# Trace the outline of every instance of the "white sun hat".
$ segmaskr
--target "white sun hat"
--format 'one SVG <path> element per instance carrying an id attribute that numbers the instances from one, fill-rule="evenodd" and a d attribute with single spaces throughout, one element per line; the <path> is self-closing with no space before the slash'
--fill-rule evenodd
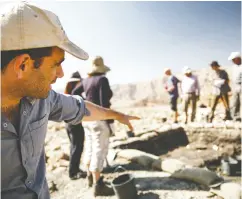
<path id="1" fill-rule="evenodd" d="M 229 61 L 231 61 L 236 58 L 240 58 L 241 56 L 240 52 L 231 52 L 230 56 L 228 58 Z"/>
<path id="2" fill-rule="evenodd" d="M 183 68 L 183 73 L 186 74 L 188 74 L 192 72 L 192 69 L 190 67 L 186 66 Z"/>

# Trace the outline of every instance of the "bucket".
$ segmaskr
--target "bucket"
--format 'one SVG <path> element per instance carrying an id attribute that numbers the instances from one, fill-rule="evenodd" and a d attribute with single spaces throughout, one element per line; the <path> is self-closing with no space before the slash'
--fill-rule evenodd
<path id="1" fill-rule="evenodd" d="M 221 161 L 221 168 L 224 175 L 231 176 L 237 176 L 241 175 L 241 159 L 240 161 L 239 157 L 234 158 L 230 157 L 224 157 Z"/>
<path id="2" fill-rule="evenodd" d="M 138 198 L 137 193 L 136 187 L 134 182 L 134 178 L 133 175 L 129 174 L 122 174 L 124 175 L 120 175 L 111 182 L 113 183 L 111 183 L 114 190 L 115 194 L 116 195 L 118 199 L 136 199 Z M 122 169 L 124 170 L 123 167 Z M 120 166 L 119 168 L 121 168 Z"/>

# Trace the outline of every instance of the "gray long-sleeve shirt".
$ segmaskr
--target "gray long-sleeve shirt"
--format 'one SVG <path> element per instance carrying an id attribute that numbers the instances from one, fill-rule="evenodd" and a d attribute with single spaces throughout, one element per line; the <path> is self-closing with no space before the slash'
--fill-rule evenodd
<path id="1" fill-rule="evenodd" d="M 56 122 L 65 121 L 72 124 L 77 124 L 82 121 L 83 116 L 89 114 L 84 102 L 82 98 L 78 96 L 72 96 L 59 94 L 53 91 L 50 91 L 49 96 L 45 99 L 31 100 L 27 98 L 22 98 L 20 105 L 20 118 L 19 131 L 17 132 L 12 124 L 2 114 L 1 123 L 1 195 L 2 199 L 49 199 L 50 197 L 47 182 L 45 176 L 46 169 L 45 166 L 45 161 L 44 144 L 47 128 L 48 119 Z"/>

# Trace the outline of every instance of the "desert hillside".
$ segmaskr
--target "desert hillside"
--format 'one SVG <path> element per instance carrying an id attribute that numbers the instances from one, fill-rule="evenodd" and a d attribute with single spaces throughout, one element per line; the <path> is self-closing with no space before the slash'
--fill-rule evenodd
<path id="1" fill-rule="evenodd" d="M 117 85 L 113 85 L 112 88 L 114 95 L 112 101 L 113 106 L 142 106 L 155 103 L 156 104 L 167 104 L 169 99 L 168 95 L 164 89 L 163 83 L 164 79 L 160 78 L 154 79 L 150 81 L 125 84 Z M 199 70 L 193 72 L 198 76 L 200 84 L 201 90 L 201 103 L 208 104 L 212 89 L 211 82 L 212 76 L 214 73 L 208 66 L 207 68 L 203 68 Z M 231 67 L 222 67 L 229 73 L 230 77 L 232 72 Z M 174 74 L 180 79 L 182 79 L 182 74 Z"/>
<path id="2" fill-rule="evenodd" d="M 151 104 L 167 104 L 169 101 L 169 97 L 167 93 L 164 89 L 163 83 L 165 78 L 162 78 L 162 73 L 160 78 L 155 78 L 149 81 L 138 82 L 123 84 L 119 84 L 111 86 L 113 91 L 114 95 L 112 99 L 112 103 L 113 107 L 122 107 L 141 106 L 145 106 Z M 201 92 L 200 103 L 209 104 L 209 100 L 211 94 L 212 88 L 211 83 L 211 79 L 214 72 L 208 67 L 197 70 L 193 72 L 198 76 L 201 88 Z M 229 67 L 223 67 L 229 74 L 231 78 L 232 68 L 231 66 Z M 180 79 L 182 79 L 182 73 L 178 74 L 174 74 Z M 64 87 L 60 89 L 56 89 L 56 91 L 62 93 L 64 88 Z"/>

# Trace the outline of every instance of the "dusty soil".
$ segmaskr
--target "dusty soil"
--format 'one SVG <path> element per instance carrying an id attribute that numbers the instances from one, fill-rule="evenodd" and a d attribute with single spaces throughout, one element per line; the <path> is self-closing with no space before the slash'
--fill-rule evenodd
<path id="1" fill-rule="evenodd" d="M 139 199 L 202 199 L 206 199 L 209 195 L 213 199 L 218 199 L 219 197 L 211 195 L 206 188 L 192 182 L 188 182 L 170 178 L 169 177 L 170 174 L 164 172 L 150 171 L 146 171 L 142 169 L 139 165 L 132 164 L 119 160 L 125 168 L 129 169 L 129 171 L 123 173 L 129 173 L 133 175 L 135 179 L 136 189 L 137 187 Z M 87 188 L 87 184 L 85 179 L 81 179 L 74 181 L 69 180 L 66 170 L 62 169 L 54 173 L 52 177 L 48 174 L 48 180 L 53 180 L 56 184 L 58 191 L 51 193 L 52 199 L 68 199 L 66 198 L 79 199 L 94 198 L 92 194 L 92 188 Z M 106 181 L 110 182 L 116 177 L 123 174 L 115 171 L 115 173 L 104 173 L 105 179 Z M 96 197 L 99 198 L 114 199 L 118 197 L 113 196 L 111 197 Z M 108 172 L 111 172 L 110 168 Z"/>
<path id="2" fill-rule="evenodd" d="M 89 199 L 94 198 L 92 194 L 92 189 L 87 189 L 87 184 L 85 179 L 81 179 L 73 181 L 69 179 L 68 174 L 69 141 L 64 128 L 64 123 L 57 124 L 55 123 L 49 123 L 49 132 L 47 133 L 46 144 L 46 153 L 50 156 L 47 162 L 47 177 L 50 187 L 52 199 Z M 192 182 L 185 181 L 169 178 L 169 174 L 163 172 L 147 170 L 138 165 L 119 159 L 112 163 L 113 165 L 124 165 L 128 173 L 133 173 L 137 187 L 139 198 L 144 199 L 204 199 L 209 197 L 213 199 L 217 199 L 220 197 L 211 195 L 206 188 Z M 164 124 L 162 118 L 169 118 L 169 107 L 144 107 L 146 108 L 120 109 L 124 112 L 142 117 L 142 120 L 132 122 L 137 134 L 150 131 L 161 128 Z M 193 145 L 191 143 L 190 148 L 186 147 L 180 148 L 180 154 L 187 154 L 187 159 L 202 158 L 203 162 L 206 158 L 206 157 L 213 154 L 209 150 L 214 150 L 212 145 L 200 146 L 200 148 L 195 150 L 206 151 L 205 155 L 198 156 L 197 154 L 191 153 Z M 117 137 L 121 137 L 126 136 L 127 129 L 122 125 L 115 123 L 116 132 L 115 133 Z M 103 173 L 106 180 L 110 182 L 120 174 L 116 172 L 112 173 L 113 169 Z M 101 199 L 103 198 L 111 199 L 118 198 L 115 196 L 110 197 L 97 197 Z M 179 154 L 177 151 L 172 154 L 178 158 Z M 172 155 L 168 152 L 167 157 Z M 167 124 L 171 123 L 168 120 Z"/>

